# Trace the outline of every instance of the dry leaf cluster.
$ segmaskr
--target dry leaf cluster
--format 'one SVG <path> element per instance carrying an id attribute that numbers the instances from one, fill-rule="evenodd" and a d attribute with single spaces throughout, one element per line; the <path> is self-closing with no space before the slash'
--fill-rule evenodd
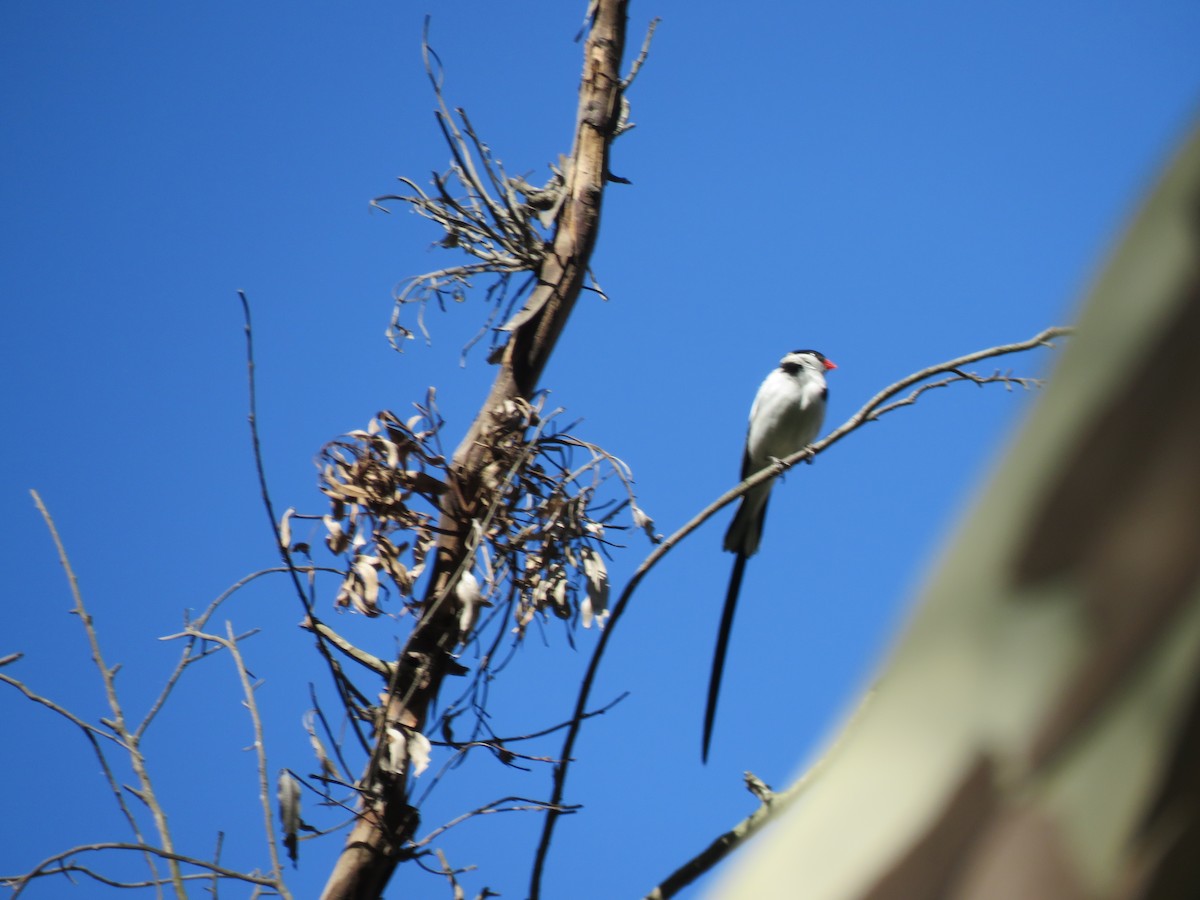
<path id="1" fill-rule="evenodd" d="M 441 422 L 432 403 L 432 391 L 426 406 L 404 423 L 387 410 L 379 413 L 364 430 L 354 431 L 324 447 L 319 458 L 320 489 L 330 500 L 329 512 L 322 518 L 327 532 L 325 543 L 332 553 L 348 557 L 349 564 L 335 602 L 338 607 L 350 607 L 367 615 L 377 615 L 385 581 L 400 598 L 412 598 L 414 583 L 424 569 L 427 554 L 435 541 L 431 511 L 446 488 L 446 458 L 437 450 L 436 437 Z"/>
<path id="2" fill-rule="evenodd" d="M 479 137 L 462 107 L 451 112 L 442 94 L 442 69 L 437 56 L 427 43 L 423 45 L 425 67 L 437 100 L 436 118 L 452 156 L 448 171 L 431 175 L 431 192 L 406 177 L 397 178 L 409 192 L 377 197 L 371 206 L 390 213 L 389 203 L 402 203 L 411 211 L 434 222 L 445 234 L 434 246 L 461 251 L 474 260 L 407 279 L 395 294 L 396 304 L 387 334 L 394 347 L 401 350 L 401 342 L 414 337 L 412 330 L 400 322 L 402 308 L 413 303 L 419 304 L 418 327 L 428 340 L 424 319 L 426 302 L 464 302 L 475 275 L 494 276 L 484 294 L 492 309 L 478 336 L 492 329 L 501 313 L 514 308 L 530 288 L 548 250 L 551 228 L 565 197 L 565 181 L 561 169 L 551 165 L 551 176 L 544 186 L 531 185 L 524 176 L 509 176 L 486 142 Z M 515 317 L 493 332 L 494 339 L 517 324 Z M 514 290 L 512 275 L 530 273 Z"/>
<path id="3" fill-rule="evenodd" d="M 461 574 L 454 597 L 460 608 L 461 643 L 469 642 L 483 607 L 502 606 L 519 638 L 539 613 L 589 625 L 605 620 L 609 588 L 604 552 L 614 516 L 629 506 L 635 524 L 652 536 L 653 521 L 636 505 L 628 466 L 597 446 L 550 427 L 560 410 L 544 415 L 544 398 L 532 403 L 511 400 L 492 412 L 493 427 L 487 430 L 490 460 L 475 487 L 483 502 L 474 505 L 482 514 L 471 521 L 472 566 Z M 334 605 L 375 617 L 389 596 L 415 606 L 414 586 L 435 543 L 440 502 L 452 480 L 437 436 L 443 423 L 431 393 L 406 422 L 388 410 L 379 413 L 368 425 L 326 445 L 318 458 L 320 489 L 331 501 L 323 517 L 326 548 L 346 561 Z M 604 484 L 615 474 L 622 488 L 620 499 L 602 497 Z M 291 539 L 290 519 L 301 518 L 289 510 L 281 524 L 285 542 Z"/>
<path id="4" fill-rule="evenodd" d="M 540 405 L 512 399 L 493 413 L 494 459 L 483 471 L 484 487 L 496 498 L 486 521 L 475 523 L 483 540 L 478 547 L 492 595 L 506 583 L 518 633 L 522 633 L 538 612 L 546 612 L 566 620 L 578 613 L 586 628 L 598 616 L 602 622 L 607 607 L 608 579 L 601 548 L 606 544 L 605 527 L 615 509 L 604 515 L 594 511 L 598 489 L 612 470 L 620 466 L 626 486 L 629 482 L 624 464 L 597 448 L 563 433 L 545 434 Z M 586 458 L 576 467 L 574 458 L 582 453 Z"/>

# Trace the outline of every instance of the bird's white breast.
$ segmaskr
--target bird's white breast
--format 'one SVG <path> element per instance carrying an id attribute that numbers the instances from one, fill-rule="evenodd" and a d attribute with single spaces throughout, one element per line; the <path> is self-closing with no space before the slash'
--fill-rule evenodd
<path id="1" fill-rule="evenodd" d="M 826 384 L 823 376 L 802 367 L 798 373 L 790 374 L 781 369 L 774 370 L 762 384 L 752 406 L 747 443 L 747 450 L 755 468 L 760 468 L 774 458 L 782 458 L 806 446 L 815 439 L 821 427 L 824 416 Z"/>

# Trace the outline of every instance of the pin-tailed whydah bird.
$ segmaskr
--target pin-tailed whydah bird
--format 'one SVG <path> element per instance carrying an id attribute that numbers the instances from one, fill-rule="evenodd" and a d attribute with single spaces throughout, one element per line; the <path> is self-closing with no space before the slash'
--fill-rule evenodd
<path id="1" fill-rule="evenodd" d="M 796 350 L 786 355 L 760 386 L 752 406 L 741 473 L 743 479 L 812 443 L 822 426 L 828 393 L 825 373 L 837 367 L 821 353 L 813 350 Z M 718 634 L 708 694 L 703 733 L 702 758 L 706 763 L 728 643 L 746 561 L 758 551 L 768 500 L 775 479 L 771 479 L 743 495 L 724 539 L 724 549 L 736 554 Z"/>

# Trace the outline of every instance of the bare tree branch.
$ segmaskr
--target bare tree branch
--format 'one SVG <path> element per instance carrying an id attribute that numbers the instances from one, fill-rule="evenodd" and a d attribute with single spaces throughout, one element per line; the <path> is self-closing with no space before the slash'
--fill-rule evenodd
<path id="1" fill-rule="evenodd" d="M 123 887 L 171 885 L 176 896 L 185 897 L 184 881 L 235 876 L 258 883 L 258 876 L 232 872 L 214 863 L 201 862 L 175 853 L 165 813 L 154 790 L 140 745 L 147 728 L 161 710 L 187 667 L 221 649 L 229 650 L 242 677 L 259 749 L 260 777 L 265 763 L 260 720 L 237 641 L 256 632 L 236 636 L 229 625 L 227 638 L 204 634 L 193 624 L 188 631 L 176 636 L 187 640 L 182 656 L 136 730 L 129 728 L 114 679 L 121 666 L 108 666 L 104 660 L 95 623 L 85 605 L 74 571 L 54 522 L 36 490 L 31 493 L 50 531 L 68 578 L 75 604 L 73 611 L 83 624 L 91 647 L 93 661 L 100 674 L 112 715 L 100 720 L 107 730 L 93 726 L 58 704 L 34 692 L 21 681 L 0 673 L 0 679 L 21 691 L 27 697 L 57 713 L 81 729 L 96 754 L 104 779 L 137 841 L 130 843 L 89 844 L 50 858 L 25 874 L 4 879 L 20 892 L 30 880 L 45 875 L 78 872 L 106 884 Z M 141 849 L 153 877 L 144 882 L 118 881 L 75 863 L 54 867 L 54 863 L 79 852 L 105 849 Z M 99 737 L 113 742 L 126 754 L 139 786 L 123 788 L 109 763 Z M 137 817 L 126 801 L 126 792 L 133 794 L 148 808 L 163 846 L 156 847 L 144 839 Z M 245 584 L 268 572 L 257 572 L 241 580 L 217 598 L 200 618 L 206 620 L 223 602 Z M 281 873 L 274 845 L 268 800 L 265 809 L 269 841 L 277 875 Z M 180 862 L 205 866 L 213 875 L 185 875 L 180 868 Z M 167 878 L 159 878 L 154 860 L 166 860 L 170 871 Z M 280 876 L 268 882 L 279 895 L 288 896 Z M 215 643 L 218 647 L 196 649 L 197 641 Z"/>
<path id="2" fill-rule="evenodd" d="M 416 802 L 418 806 L 424 805 L 447 771 L 458 765 L 471 749 L 482 748 L 491 752 L 505 765 L 515 767 L 514 760 L 542 763 L 558 763 L 558 758 L 543 755 L 537 756 L 516 752 L 508 744 L 535 739 L 569 727 L 570 722 L 562 722 L 536 732 L 509 737 L 494 735 L 484 740 L 458 741 L 451 740 L 430 742 L 435 746 L 445 746 L 456 750 L 455 754 L 445 761 L 437 773 L 433 776 Z M 587 712 L 585 718 L 603 715 L 629 696 L 628 692 L 624 692 L 603 707 Z"/>
<path id="3" fill-rule="evenodd" d="M 219 650 L 214 647 L 197 653 L 193 652 L 196 638 L 192 635 L 186 643 L 176 667 L 168 677 L 162 689 L 134 733 L 138 740 L 142 739 L 151 724 L 164 707 L 174 687 L 189 666 Z M 223 603 L 244 586 L 265 575 L 285 573 L 294 575 L 295 569 L 288 567 L 275 567 L 254 572 L 240 579 L 215 598 L 198 617 L 188 623 L 189 630 L 200 630 Z M 322 571 L 335 574 L 342 574 L 336 570 L 328 568 L 308 567 L 299 571 Z M 161 640 L 171 640 L 178 636 L 172 635 L 161 638 Z"/>
<path id="4" fill-rule="evenodd" d="M 248 421 L 261 499 L 271 525 L 277 548 L 308 619 L 314 623 L 319 621 L 299 576 L 306 569 L 295 564 L 289 540 L 285 541 L 280 518 L 276 515 L 269 491 L 258 428 L 256 377 L 251 310 L 245 291 L 238 291 L 243 313 L 246 350 Z M 314 630 L 317 650 L 328 667 L 332 681 L 346 709 L 353 708 L 353 689 L 347 682 L 320 633 Z M 365 750 L 369 745 L 368 740 L 359 729 L 356 721 L 351 720 L 355 724 L 354 733 Z"/>
<path id="5" fill-rule="evenodd" d="M 831 746 L 785 791 L 775 793 L 748 771 L 744 775 L 748 790 L 759 799 L 760 805 L 752 814 L 718 837 L 698 855 L 681 866 L 645 896 L 644 900 L 666 900 L 713 868 L 796 802 L 819 777 L 841 748 L 875 693 L 873 688 L 865 693 L 857 708 Z"/>
<path id="6" fill-rule="evenodd" d="M 394 663 L 385 661 L 359 648 L 323 623 L 310 621 L 306 619 L 300 627 L 310 630 L 318 631 L 326 642 L 350 659 L 385 679 L 390 677 L 394 668 Z"/>
<path id="7" fill-rule="evenodd" d="M 0 672 L 0 682 L 6 683 L 14 687 L 32 701 L 42 705 L 66 719 L 90 736 L 100 737 L 113 742 L 127 752 L 130 748 L 118 737 L 105 730 L 98 728 L 83 720 L 51 700 L 38 694 L 32 690 L 23 682 Z"/>
<path id="8" fill-rule="evenodd" d="M 245 664 L 231 623 L 227 622 L 225 636 L 194 631 L 195 637 L 221 645 L 232 657 L 242 686 L 244 702 L 252 723 L 259 788 L 260 805 L 263 813 L 266 839 L 271 861 L 276 890 L 285 898 L 292 897 L 285 885 L 273 820 L 270 783 L 262 724 L 255 696 L 256 685 L 252 683 L 250 674 Z"/>
<path id="9" fill-rule="evenodd" d="M 811 459 L 854 431 L 884 414 L 887 401 L 913 386 L 930 378 L 983 360 L 1045 346 L 1053 347 L 1053 339 L 1070 334 L 1071 328 L 1051 327 L 1024 341 L 989 348 L 922 369 L 886 387 L 869 400 L 843 424 L 816 443 L 785 458 L 751 476 L 720 496 L 654 549 L 634 572 L 612 609 L 608 624 L 597 643 L 582 682 L 555 774 L 550 811 L 545 822 L 531 876 L 530 900 L 538 900 L 542 875 L 557 818 L 553 807 L 561 803 L 575 741 L 582 723 L 580 715 L 586 707 L 599 665 L 617 623 L 640 582 L 671 549 L 721 509 L 757 485 L 776 477 L 785 470 L 804 460 Z M 964 376 L 955 380 L 981 381 L 980 376 Z M 905 404 L 894 404 L 893 409 Z"/>
<path id="10" fill-rule="evenodd" d="M 75 573 L 53 520 L 37 491 L 30 491 L 56 546 L 60 561 L 66 573 L 75 605 L 73 610 L 83 625 L 90 645 L 93 661 L 100 676 L 113 718 L 103 723 L 110 726 L 126 749 L 139 784 L 138 797 L 146 804 L 155 822 L 156 830 L 167 854 L 175 852 L 165 813 L 158 801 L 139 744 L 138 737 L 128 730 L 116 688 L 114 668 L 110 668 L 105 664 L 94 622 L 85 606 Z M 178 863 L 166 855 L 175 892 L 182 898 L 186 896 Z"/>
<path id="11" fill-rule="evenodd" d="M 456 870 L 451 867 L 443 851 L 439 849 L 435 851 L 441 867 L 440 874 L 445 875 L 451 887 L 453 900 L 465 900 L 465 894 L 457 880 L 456 875 L 463 871 L 470 870 Z"/>
<path id="12" fill-rule="evenodd" d="M 425 837 L 412 843 L 414 848 L 419 848 L 427 845 L 450 829 L 474 817 L 504 812 L 525 811 L 549 811 L 553 808 L 545 802 L 519 797 L 504 797 L 457 816 L 448 822 L 434 829 Z M 558 814 L 571 813 L 578 809 L 578 806 L 553 807 Z"/>
<path id="13" fill-rule="evenodd" d="M 66 866 L 54 866 L 60 861 L 82 853 L 118 850 L 127 850 L 150 854 L 168 861 L 177 870 L 180 863 L 199 868 L 224 878 L 277 889 L 279 885 L 276 878 L 231 870 L 200 859 L 179 854 L 160 847 L 142 843 L 112 842 L 101 842 L 77 846 L 44 859 L 28 872 L 21 875 L 0 877 L 0 882 L 14 889 L 13 900 L 35 879 L 71 871 L 78 871 L 108 883 L 113 883 L 88 869 L 71 864 Z M 156 880 L 145 883 L 150 886 L 172 885 L 180 888 L 185 880 L 208 879 L 208 875 L 181 875 L 177 879 L 173 874 L 170 880 Z M 179 895 L 186 898 L 186 893 Z"/>
<path id="14" fill-rule="evenodd" d="M 648 58 L 650 47 L 655 32 L 661 21 L 661 17 L 654 17 L 648 26 L 641 49 L 631 65 L 628 75 L 622 81 L 621 87 L 623 91 L 627 90 L 633 83 Z"/>

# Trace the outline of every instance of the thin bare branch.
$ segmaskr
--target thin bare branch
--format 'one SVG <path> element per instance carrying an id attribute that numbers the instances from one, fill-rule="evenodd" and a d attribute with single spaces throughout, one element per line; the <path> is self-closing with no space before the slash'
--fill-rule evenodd
<path id="1" fill-rule="evenodd" d="M 823 773 L 859 721 L 864 710 L 874 695 L 873 687 L 865 693 L 858 706 L 831 746 L 785 791 L 775 793 L 748 771 L 744 775 L 748 790 L 761 801 L 759 807 L 749 816 L 711 842 L 702 852 L 681 866 L 647 894 L 644 900 L 666 900 L 707 872 L 792 806 Z"/>
<path id="2" fill-rule="evenodd" d="M 60 561 L 66 573 L 75 605 L 73 610 L 83 624 L 91 649 L 93 661 L 101 678 L 113 719 L 105 721 L 114 731 L 126 750 L 139 784 L 138 796 L 146 804 L 154 820 L 157 832 L 166 852 L 173 853 L 174 848 L 165 813 L 158 801 L 136 736 L 128 730 L 114 680 L 116 669 L 105 664 L 94 622 L 87 610 L 66 550 L 52 518 L 37 491 L 30 491 L 56 546 Z M 186 894 L 177 861 L 169 860 L 172 883 L 178 896 L 184 898 Z M 87 734 L 102 733 L 88 727 Z"/>
<path id="3" fill-rule="evenodd" d="M 214 648 L 193 654 L 195 639 L 193 638 L 187 642 L 175 667 L 167 678 L 161 691 L 134 732 L 135 737 L 140 741 L 154 720 L 163 708 L 172 691 L 186 669 L 192 664 L 218 651 Z M 240 579 L 215 598 L 201 614 L 189 623 L 191 629 L 202 630 L 208 620 L 226 600 L 243 587 L 262 576 L 283 573 L 292 574 L 293 570 L 288 567 L 274 567 L 252 573 Z M 299 571 L 319 571 L 341 575 L 336 569 L 308 566 Z M 159 640 L 170 640 L 177 636 L 165 636 Z"/>
<path id="4" fill-rule="evenodd" d="M 513 737 L 503 737 L 495 735 L 483 740 L 458 741 L 454 740 L 431 741 L 432 745 L 453 748 L 455 752 L 428 781 L 425 790 L 414 802 L 419 808 L 427 802 L 447 772 L 458 766 L 471 749 L 481 748 L 490 751 L 505 765 L 527 771 L 531 769 L 514 765 L 514 760 L 545 764 L 559 763 L 556 757 L 528 754 L 513 751 L 508 745 L 545 736 L 568 727 L 570 722 L 563 722 L 543 730 Z M 585 719 L 604 714 L 629 696 L 628 692 L 624 692 L 605 706 L 585 714 Z M 443 734 L 449 734 L 447 716 L 443 716 Z"/>
<path id="5" fill-rule="evenodd" d="M 395 664 L 381 659 L 355 646 L 331 628 L 323 623 L 306 620 L 300 624 L 302 628 L 319 631 L 325 641 L 335 648 L 348 658 L 385 679 L 390 677 L 394 668 Z"/>
<path id="6" fill-rule="evenodd" d="M 468 871 L 471 869 L 461 870 L 456 870 L 451 867 L 446 856 L 440 848 L 435 851 L 441 867 L 441 872 L 448 880 L 451 887 L 453 900 L 465 900 L 465 894 L 457 880 L 456 875 L 464 871 Z"/>
<path id="7" fill-rule="evenodd" d="M 661 21 L 661 17 L 655 17 L 650 22 L 640 50 L 632 64 L 628 74 L 622 81 L 621 87 L 623 92 L 630 88 L 647 59 L 654 34 Z"/>
<path id="8" fill-rule="evenodd" d="M 472 156 L 445 103 L 442 91 L 442 78 L 433 71 L 431 60 L 436 60 L 440 66 L 440 60 L 432 49 L 429 40 L 430 17 L 426 15 L 422 39 L 422 54 L 425 68 L 439 106 L 438 122 L 447 137 L 447 143 L 455 157 L 455 162 L 466 175 L 465 181 L 475 188 L 477 193 L 473 199 L 486 203 L 494 222 L 503 219 L 504 213 L 489 195 L 476 170 Z"/>
<path id="9" fill-rule="evenodd" d="M 427 846 L 434 840 L 456 826 L 478 816 L 507 812 L 530 811 L 550 812 L 552 810 L 559 814 L 569 814 L 579 809 L 579 805 L 553 806 L 545 802 L 516 796 L 511 796 L 498 799 L 468 812 L 463 813 L 431 831 L 428 835 L 412 844 L 413 850 Z"/>
<path id="10" fill-rule="evenodd" d="M 965 372 L 956 372 L 955 374 L 943 379 L 921 385 L 905 397 L 878 408 L 871 416 L 873 420 L 900 407 L 914 404 L 920 395 L 927 391 L 948 386 L 960 381 L 969 381 L 980 386 L 995 383 L 1003 384 L 1010 390 L 1015 385 L 1027 390 L 1040 388 L 1043 382 L 1039 379 L 1012 376 L 1011 373 L 1005 374 L 997 372 L 990 376 L 980 376 Z"/>
<path id="11" fill-rule="evenodd" d="M 81 719 L 53 701 L 34 692 L 23 682 L 0 672 L 0 682 L 6 683 L 14 687 L 32 701 L 42 705 L 71 722 L 89 735 L 105 739 L 113 742 L 127 752 L 130 748 L 121 739 L 107 731 L 100 729 Z"/>
<path id="12" fill-rule="evenodd" d="M 811 459 L 865 424 L 879 418 L 887 401 L 920 382 L 983 360 L 1042 347 L 1053 347 L 1053 340 L 1071 333 L 1071 328 L 1051 327 L 1027 340 L 989 348 L 922 369 L 888 386 L 875 395 L 844 423 L 820 441 L 783 459 L 751 476 L 720 496 L 655 548 L 637 568 L 612 608 L 607 627 L 600 635 L 579 690 L 575 707 L 555 772 L 550 811 L 544 824 L 531 877 L 530 900 L 537 900 L 540 890 L 540 882 L 557 818 L 552 806 L 561 803 L 574 745 L 582 724 L 581 713 L 586 707 L 599 666 L 616 625 L 640 582 L 671 549 L 721 509 L 757 485 L 776 477 L 782 472 L 804 460 Z"/>
<path id="13" fill-rule="evenodd" d="M 477 742 L 470 742 L 485 745 L 499 745 L 530 740 L 560 731 L 570 726 L 569 720 L 538 731 L 520 735 L 504 737 L 496 736 L 489 741 Z M 582 718 L 587 719 L 603 715 L 630 696 L 629 691 L 622 693 L 605 705 L 597 709 L 585 712 Z M 446 746 L 456 747 L 463 746 L 456 742 L 434 742 L 435 744 L 442 743 Z"/>
<path id="14" fill-rule="evenodd" d="M 312 712 L 320 722 L 323 730 L 329 742 L 340 765 L 342 773 L 348 773 L 352 770 L 344 755 L 341 741 L 335 738 L 333 731 L 318 700 L 314 686 L 310 682 L 309 687 L 310 697 L 312 704 Z M 315 739 L 316 737 L 315 731 L 310 730 L 310 736 Z"/>
<path id="15" fill-rule="evenodd" d="M 275 512 L 268 487 L 257 422 L 256 377 L 251 310 L 248 298 L 244 291 L 239 291 L 238 295 L 243 310 L 246 351 L 248 406 L 248 423 L 250 428 L 253 453 L 262 502 L 269 519 L 276 545 L 307 617 L 314 622 L 319 621 L 313 610 L 311 601 L 300 580 L 300 574 L 305 570 L 294 563 L 290 546 L 283 539 L 279 518 Z M 352 695 L 346 681 L 323 638 L 319 633 L 314 632 L 318 651 L 328 667 L 332 681 L 347 709 L 352 708 Z M 355 722 L 354 732 L 363 748 L 369 748 L 369 741 Z"/>
<path id="16" fill-rule="evenodd" d="M 215 643 L 225 648 L 232 658 L 242 686 L 244 702 L 252 723 L 260 797 L 260 804 L 264 820 L 265 834 L 272 865 L 275 889 L 286 899 L 292 896 L 285 886 L 273 819 L 271 800 L 272 796 L 262 724 L 255 696 L 256 689 L 241 653 L 232 623 L 226 621 L 226 636 L 197 631 L 193 632 L 197 638 Z"/>
<path id="17" fill-rule="evenodd" d="M 102 842 L 77 846 L 44 859 L 28 872 L 15 876 L 0 876 L 0 883 L 15 889 L 12 898 L 18 897 L 31 882 L 38 878 L 70 871 L 83 871 L 90 875 L 90 871 L 74 866 L 58 867 L 54 864 L 82 853 L 118 850 L 126 850 L 144 853 L 150 853 L 171 863 L 173 868 L 178 868 L 179 864 L 193 866 L 224 878 L 277 889 L 281 886 L 275 878 L 232 870 L 200 859 L 186 856 L 150 844 L 119 842 Z M 202 876 L 181 874 L 177 882 L 173 875 L 171 881 L 152 881 L 151 885 L 168 884 L 180 887 L 184 880 L 193 880 Z"/>

